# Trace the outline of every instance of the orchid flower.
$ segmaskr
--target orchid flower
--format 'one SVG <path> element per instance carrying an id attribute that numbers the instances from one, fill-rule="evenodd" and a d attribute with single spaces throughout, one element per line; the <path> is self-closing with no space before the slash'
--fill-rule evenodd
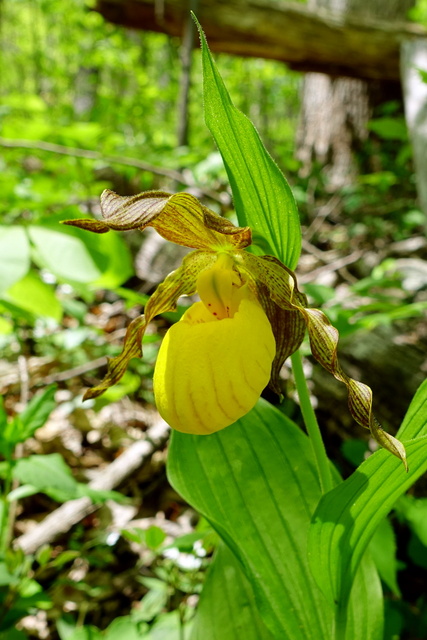
<path id="1" fill-rule="evenodd" d="M 154 374 L 154 393 L 159 412 L 172 428 L 191 434 L 210 434 L 230 425 L 251 410 L 267 385 L 280 396 L 279 373 L 285 360 L 299 348 L 307 329 L 313 356 L 322 366 L 347 387 L 349 410 L 356 422 L 369 430 L 378 443 L 406 463 L 405 449 L 398 440 L 383 430 L 372 412 L 372 391 L 368 386 L 351 378 L 342 370 L 337 357 L 338 333 L 321 310 L 308 308 L 306 298 L 298 289 L 295 275 L 274 256 L 256 256 L 245 249 L 252 243 L 250 227 L 237 227 L 204 206 L 192 195 L 185 193 L 171 194 L 160 191 L 148 191 L 135 196 L 122 197 L 106 189 L 101 196 L 102 220 L 77 219 L 64 222 L 97 233 L 115 230 L 145 229 L 149 225 L 167 240 L 194 249 L 184 259 L 180 267 L 167 276 L 152 295 L 145 308 L 145 314 L 133 320 L 127 330 L 122 353 L 109 361 L 107 374 L 100 384 L 86 392 L 85 399 L 97 397 L 122 378 L 130 359 L 142 356 L 142 338 L 148 324 L 156 315 L 175 309 L 179 296 L 199 294 L 200 300 L 189 307 L 180 320 L 169 329 L 160 348 Z"/>

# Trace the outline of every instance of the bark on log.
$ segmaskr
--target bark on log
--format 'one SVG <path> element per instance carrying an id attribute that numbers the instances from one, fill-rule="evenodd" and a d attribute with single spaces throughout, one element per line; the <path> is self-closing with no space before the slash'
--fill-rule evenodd
<path id="1" fill-rule="evenodd" d="M 274 0 L 199 0 L 198 18 L 204 29 L 212 50 L 241 56 L 273 59 L 285 62 L 293 69 L 301 71 L 314 71 L 337 76 L 400 81 L 399 59 L 401 42 L 426 37 L 427 30 L 418 25 L 405 22 L 394 23 L 384 20 L 355 16 L 344 16 L 325 9 L 312 9 L 300 3 Z M 164 0 L 160 3 L 155 0 L 98 0 L 97 9 L 107 20 L 131 28 L 162 32 L 174 36 L 181 36 L 188 11 L 188 2 L 184 0 Z"/>

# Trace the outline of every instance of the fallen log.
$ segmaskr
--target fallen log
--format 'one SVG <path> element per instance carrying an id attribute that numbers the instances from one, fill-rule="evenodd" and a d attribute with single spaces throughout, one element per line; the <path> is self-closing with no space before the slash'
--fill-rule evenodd
<path id="1" fill-rule="evenodd" d="M 400 47 L 402 42 L 427 37 L 427 30 L 419 25 L 406 22 L 391 22 L 375 19 L 361 19 L 353 16 L 345 16 L 322 9 L 313 10 L 301 3 L 276 0 L 198 0 L 197 16 L 204 29 L 210 46 L 213 51 L 248 57 L 260 57 L 285 62 L 294 70 L 319 72 L 334 76 L 344 76 L 400 82 Z M 108 21 L 131 28 L 165 33 L 172 36 L 182 36 L 189 9 L 188 0 L 98 0 L 96 8 Z"/>

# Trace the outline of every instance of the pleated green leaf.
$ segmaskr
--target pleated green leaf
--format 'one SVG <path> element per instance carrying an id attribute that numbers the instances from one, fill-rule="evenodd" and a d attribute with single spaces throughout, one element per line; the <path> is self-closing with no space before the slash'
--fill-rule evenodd
<path id="1" fill-rule="evenodd" d="M 221 543 L 216 550 L 215 557 L 208 573 L 189 640 L 224 640 L 240 638 L 246 640 L 273 640 L 273 637 L 264 624 L 258 611 L 253 590 L 240 565 L 227 546 Z"/>
<path id="2" fill-rule="evenodd" d="M 291 269 L 295 269 L 301 250 L 301 231 L 297 208 L 292 192 L 280 169 L 266 150 L 255 128 L 248 118 L 234 106 L 213 60 L 200 25 L 197 23 L 200 33 L 202 49 L 204 100 L 205 121 L 216 142 L 223 159 L 232 190 L 235 207 L 240 226 L 249 226 L 269 244 L 274 255 L 279 258 Z"/>
<path id="3" fill-rule="evenodd" d="M 169 479 L 173 486 L 190 504 L 207 518 L 234 554 L 252 585 L 260 615 L 274 638 L 282 640 L 315 640 L 332 637 L 334 607 L 328 604 L 316 584 L 309 570 L 307 558 L 307 537 L 310 521 L 321 495 L 310 443 L 307 437 L 296 425 L 262 399 L 250 413 L 230 427 L 212 435 L 200 437 L 173 432 L 168 463 Z M 365 593 L 352 603 L 351 615 L 363 629 L 365 620 L 374 628 L 370 640 L 380 640 L 376 630 L 381 627 L 380 600 L 362 586 L 366 583 L 363 576 L 360 591 Z M 210 620 L 221 640 L 246 638 L 245 634 L 221 634 L 213 612 Z M 375 585 L 376 569 L 364 566 L 364 570 L 372 573 L 368 582 Z M 230 584 L 223 569 L 222 590 Z M 365 640 L 355 632 L 349 640 Z M 208 602 L 202 614 L 206 621 Z M 236 612 L 234 625 L 238 624 L 239 616 Z"/>
<path id="4" fill-rule="evenodd" d="M 384 623 L 383 596 L 380 578 L 370 554 L 366 553 L 361 562 L 355 578 L 348 607 L 336 612 L 338 619 L 341 612 L 343 619 L 343 625 L 345 631 L 342 637 L 346 640 L 382 640 Z M 339 634 L 336 632 L 336 640 L 341 640 Z"/>
<path id="5" fill-rule="evenodd" d="M 427 469 L 427 380 L 421 386 L 412 402 L 398 435 L 404 442 L 407 451 L 409 472 L 405 472 L 398 460 L 382 450 L 377 452 L 370 457 L 345 481 L 322 498 L 314 516 L 309 539 L 309 551 L 310 565 L 318 583 L 330 602 L 338 602 L 341 606 L 345 606 L 359 563 L 367 546 L 381 521 L 392 508 L 396 501 Z"/>

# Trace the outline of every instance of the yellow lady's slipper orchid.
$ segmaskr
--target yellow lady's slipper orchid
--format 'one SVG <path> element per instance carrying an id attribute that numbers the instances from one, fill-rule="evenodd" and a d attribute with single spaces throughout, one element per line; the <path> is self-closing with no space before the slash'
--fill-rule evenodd
<path id="1" fill-rule="evenodd" d="M 202 300 L 190 307 L 179 321 L 169 329 L 162 343 L 157 359 L 154 376 L 154 393 L 159 413 L 174 428 L 185 433 L 200 434 L 209 434 L 228 426 L 247 413 L 256 403 L 262 391 L 268 384 L 271 374 L 271 367 L 276 351 L 275 339 L 267 316 L 259 302 L 232 268 L 232 259 L 226 254 L 220 254 L 214 266 L 201 272 L 197 281 L 197 290 Z"/>
<path id="2" fill-rule="evenodd" d="M 340 366 L 337 356 L 338 332 L 320 310 L 307 308 L 305 296 L 298 291 L 295 275 L 273 256 L 256 256 L 244 250 L 252 241 L 249 227 L 240 228 L 206 208 L 194 196 L 185 193 L 145 192 L 136 196 L 122 197 L 106 189 L 100 198 L 103 220 L 75 219 L 64 223 L 99 233 L 115 230 L 141 229 L 151 225 L 167 240 L 195 249 L 184 258 L 182 265 L 160 284 L 146 305 L 145 314 L 132 321 L 127 330 L 122 353 L 109 361 L 107 375 L 100 384 L 86 392 L 85 398 L 97 397 L 121 378 L 130 359 L 142 355 L 141 343 L 145 329 L 155 315 L 175 309 L 179 296 L 198 293 L 201 300 L 190 307 L 179 322 L 169 329 L 160 348 L 154 376 L 154 391 L 159 412 L 174 429 L 193 434 L 209 434 L 230 425 L 252 408 L 266 385 L 280 395 L 279 372 L 285 359 L 298 349 L 308 329 L 312 354 L 335 378 L 347 386 L 350 413 L 359 424 L 369 429 L 377 442 L 406 463 L 405 449 L 401 443 L 382 429 L 372 412 L 372 393 L 369 387 L 347 376 Z"/>

